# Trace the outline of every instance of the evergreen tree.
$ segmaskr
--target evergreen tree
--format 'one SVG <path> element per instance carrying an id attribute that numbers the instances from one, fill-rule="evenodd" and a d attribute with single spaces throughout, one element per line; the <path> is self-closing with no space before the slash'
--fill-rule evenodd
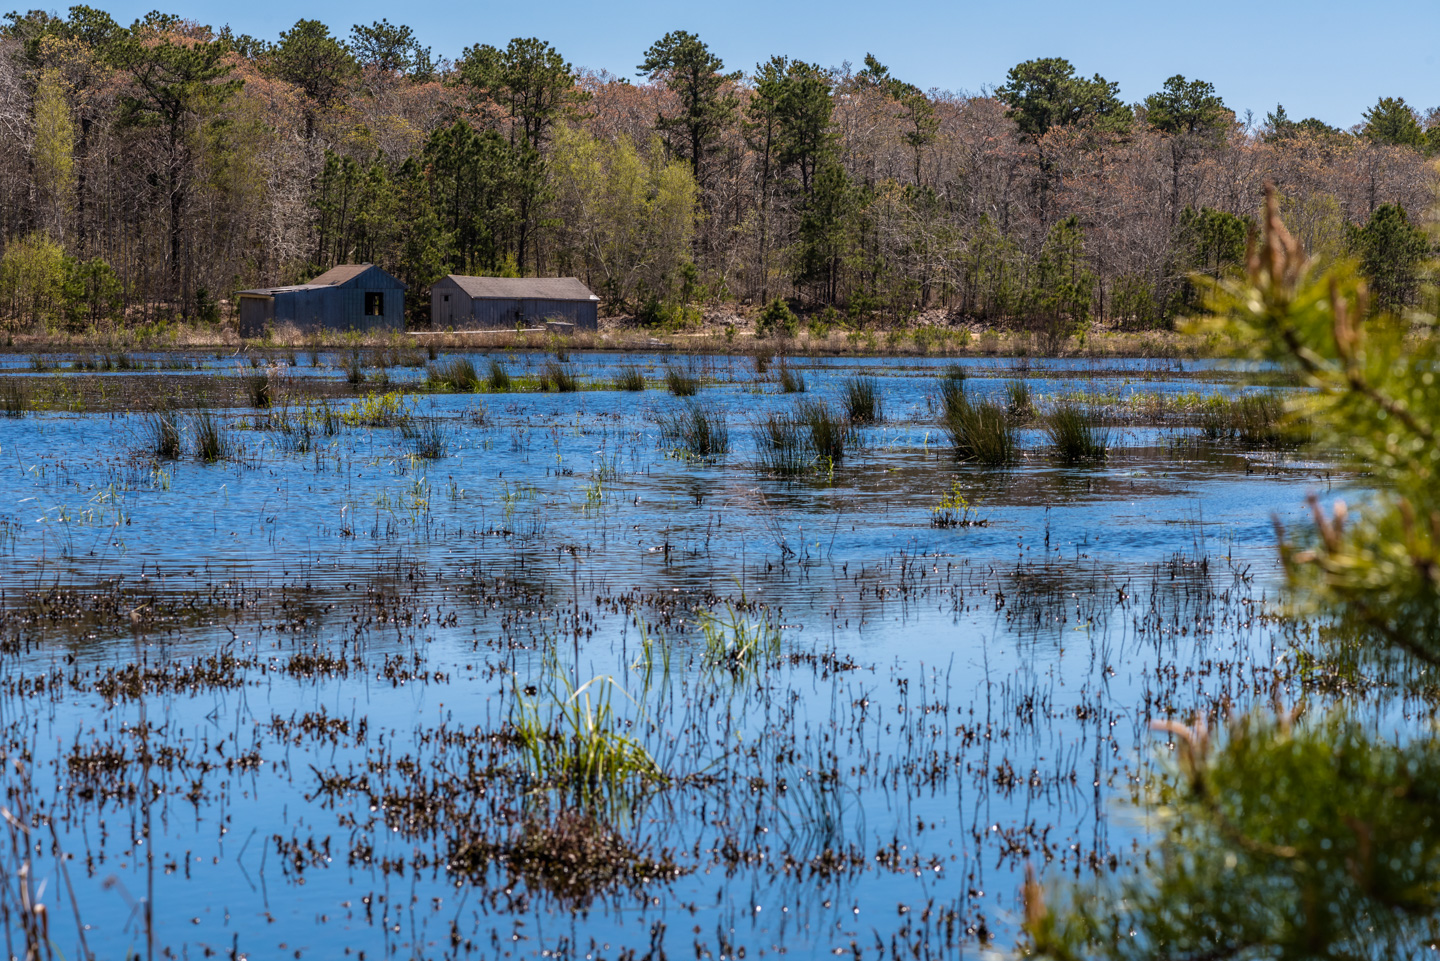
<path id="1" fill-rule="evenodd" d="M 1406 104 L 1403 98 L 1384 97 L 1363 114 L 1364 124 L 1362 130 L 1363 135 L 1378 144 L 1423 148 L 1426 144 L 1426 135 L 1414 110 Z"/>
<path id="2" fill-rule="evenodd" d="M 742 76 L 740 72 L 724 73 L 724 63 L 696 35 L 683 31 L 672 31 L 654 43 L 646 52 L 644 60 L 637 68 L 642 74 L 659 81 L 676 94 L 681 104 L 680 112 L 674 117 L 659 116 L 656 125 L 674 154 L 689 160 L 695 180 L 703 189 L 708 175 L 707 158 L 713 152 L 726 128 L 732 123 L 739 100 L 728 88 Z"/>
<path id="3" fill-rule="evenodd" d="M 1098 74 L 1089 79 L 1077 77 L 1073 66 L 1063 58 L 1046 58 L 1021 63 L 1010 69 L 1005 84 L 995 89 L 995 96 L 1004 104 L 1022 132 L 1037 139 L 1053 127 L 1089 122 L 1099 130 L 1122 132 L 1128 129 L 1133 119 L 1133 111 L 1119 100 L 1118 84 L 1107 81 Z"/>
<path id="4" fill-rule="evenodd" d="M 1375 308 L 1384 311 L 1394 311 L 1414 302 L 1418 293 L 1421 263 L 1431 255 L 1431 248 L 1424 230 L 1410 222 L 1403 207 L 1396 204 L 1383 204 L 1376 209 L 1365 227 L 1350 229 L 1350 245 L 1359 261 L 1361 272 L 1367 279 Z"/>

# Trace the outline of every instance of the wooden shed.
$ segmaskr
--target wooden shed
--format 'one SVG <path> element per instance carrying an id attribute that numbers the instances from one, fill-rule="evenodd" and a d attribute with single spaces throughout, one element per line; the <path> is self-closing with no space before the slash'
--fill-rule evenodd
<path id="1" fill-rule="evenodd" d="M 238 292 L 239 333 L 243 337 L 263 336 L 267 326 L 293 325 L 303 331 L 403 329 L 405 285 L 380 268 L 370 264 L 336 266 L 303 285 L 247 290 Z"/>
<path id="2" fill-rule="evenodd" d="M 448 275 L 431 287 L 431 320 L 434 329 L 509 329 L 540 326 L 549 320 L 572 324 L 576 330 L 596 330 L 598 326 L 598 297 L 576 278 L 503 278 Z"/>

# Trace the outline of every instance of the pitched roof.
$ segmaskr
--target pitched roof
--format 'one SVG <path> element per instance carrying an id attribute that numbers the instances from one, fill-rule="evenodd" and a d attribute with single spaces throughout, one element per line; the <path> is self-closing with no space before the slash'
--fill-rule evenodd
<path id="1" fill-rule="evenodd" d="M 357 277 L 373 267 L 373 264 L 343 264 L 334 267 L 315 278 L 306 286 L 319 286 L 323 285 L 334 286 L 343 284 Z"/>
<path id="2" fill-rule="evenodd" d="M 584 284 L 574 277 L 558 278 L 504 278 L 452 275 L 447 278 L 454 282 L 472 298 L 495 299 L 594 300 L 599 300 Z"/>

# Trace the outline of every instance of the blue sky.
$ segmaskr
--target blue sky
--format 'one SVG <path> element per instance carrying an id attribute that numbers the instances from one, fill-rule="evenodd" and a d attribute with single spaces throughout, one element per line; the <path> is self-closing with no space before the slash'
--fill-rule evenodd
<path id="1" fill-rule="evenodd" d="M 119 5 L 90 0 L 126 24 L 153 7 L 270 39 L 301 17 L 320 19 L 344 35 L 352 24 L 385 18 L 410 25 L 437 55 L 454 57 L 469 43 L 503 44 L 514 36 L 537 36 L 551 43 L 574 64 L 632 76 L 646 46 L 672 28 L 698 33 L 731 69 L 753 69 L 756 62 L 778 52 L 829 66 L 874 53 L 898 77 L 921 86 L 972 92 L 1001 83 L 1010 65 L 1036 57 L 1063 56 L 1087 76 L 1096 72 L 1120 84 L 1123 99 L 1137 102 L 1175 73 L 1209 80 L 1237 113 L 1254 109 L 1258 121 L 1280 101 L 1294 120 L 1310 116 L 1347 128 L 1380 96 L 1401 96 L 1419 109 L 1440 105 L 1440 59 L 1436 55 L 1440 0 L 1310 0 L 1215 0 L 1181 5 L 1133 0 L 1036 0 L 1008 4 L 987 0 L 839 0 L 825 5 L 784 0 L 734 0 L 697 6 L 647 0 L 613 3 L 550 0 L 540 3 L 398 5 L 367 0 L 315 0 L 299 4 L 269 0 L 235 3 L 147 0 Z"/>

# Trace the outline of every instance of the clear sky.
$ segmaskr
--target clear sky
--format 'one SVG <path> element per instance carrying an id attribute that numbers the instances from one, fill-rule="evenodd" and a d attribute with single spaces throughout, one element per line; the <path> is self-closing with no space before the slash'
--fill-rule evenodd
<path id="1" fill-rule="evenodd" d="M 208 0 L 87 0 L 126 24 L 155 7 L 219 27 L 228 22 L 237 32 L 272 39 L 300 18 L 319 19 L 344 36 L 352 24 L 383 19 L 410 25 L 437 56 L 454 57 L 473 42 L 502 45 L 514 36 L 535 36 L 550 42 L 573 64 L 632 77 L 647 45 L 674 28 L 695 32 L 733 69 L 752 70 L 757 61 L 778 53 L 831 66 L 872 53 L 898 77 L 922 87 L 974 92 L 1000 84 L 1011 65 L 1047 55 L 1066 57 L 1086 76 L 1097 72 L 1120 85 L 1123 99 L 1137 102 L 1175 73 L 1211 81 L 1231 109 L 1255 111 L 1257 122 L 1279 102 L 1294 120 L 1310 116 L 1347 128 L 1380 96 L 1402 96 L 1421 111 L 1440 104 L 1440 0 L 1219 0 L 1185 4 L 1151 0 L 983 0 L 838 0 L 825 4 L 784 0 L 736 0 L 702 5 L 643 0 L 616 3 L 574 0 L 473 4 L 387 3 L 380 0 L 253 0 L 241 4 Z"/>

